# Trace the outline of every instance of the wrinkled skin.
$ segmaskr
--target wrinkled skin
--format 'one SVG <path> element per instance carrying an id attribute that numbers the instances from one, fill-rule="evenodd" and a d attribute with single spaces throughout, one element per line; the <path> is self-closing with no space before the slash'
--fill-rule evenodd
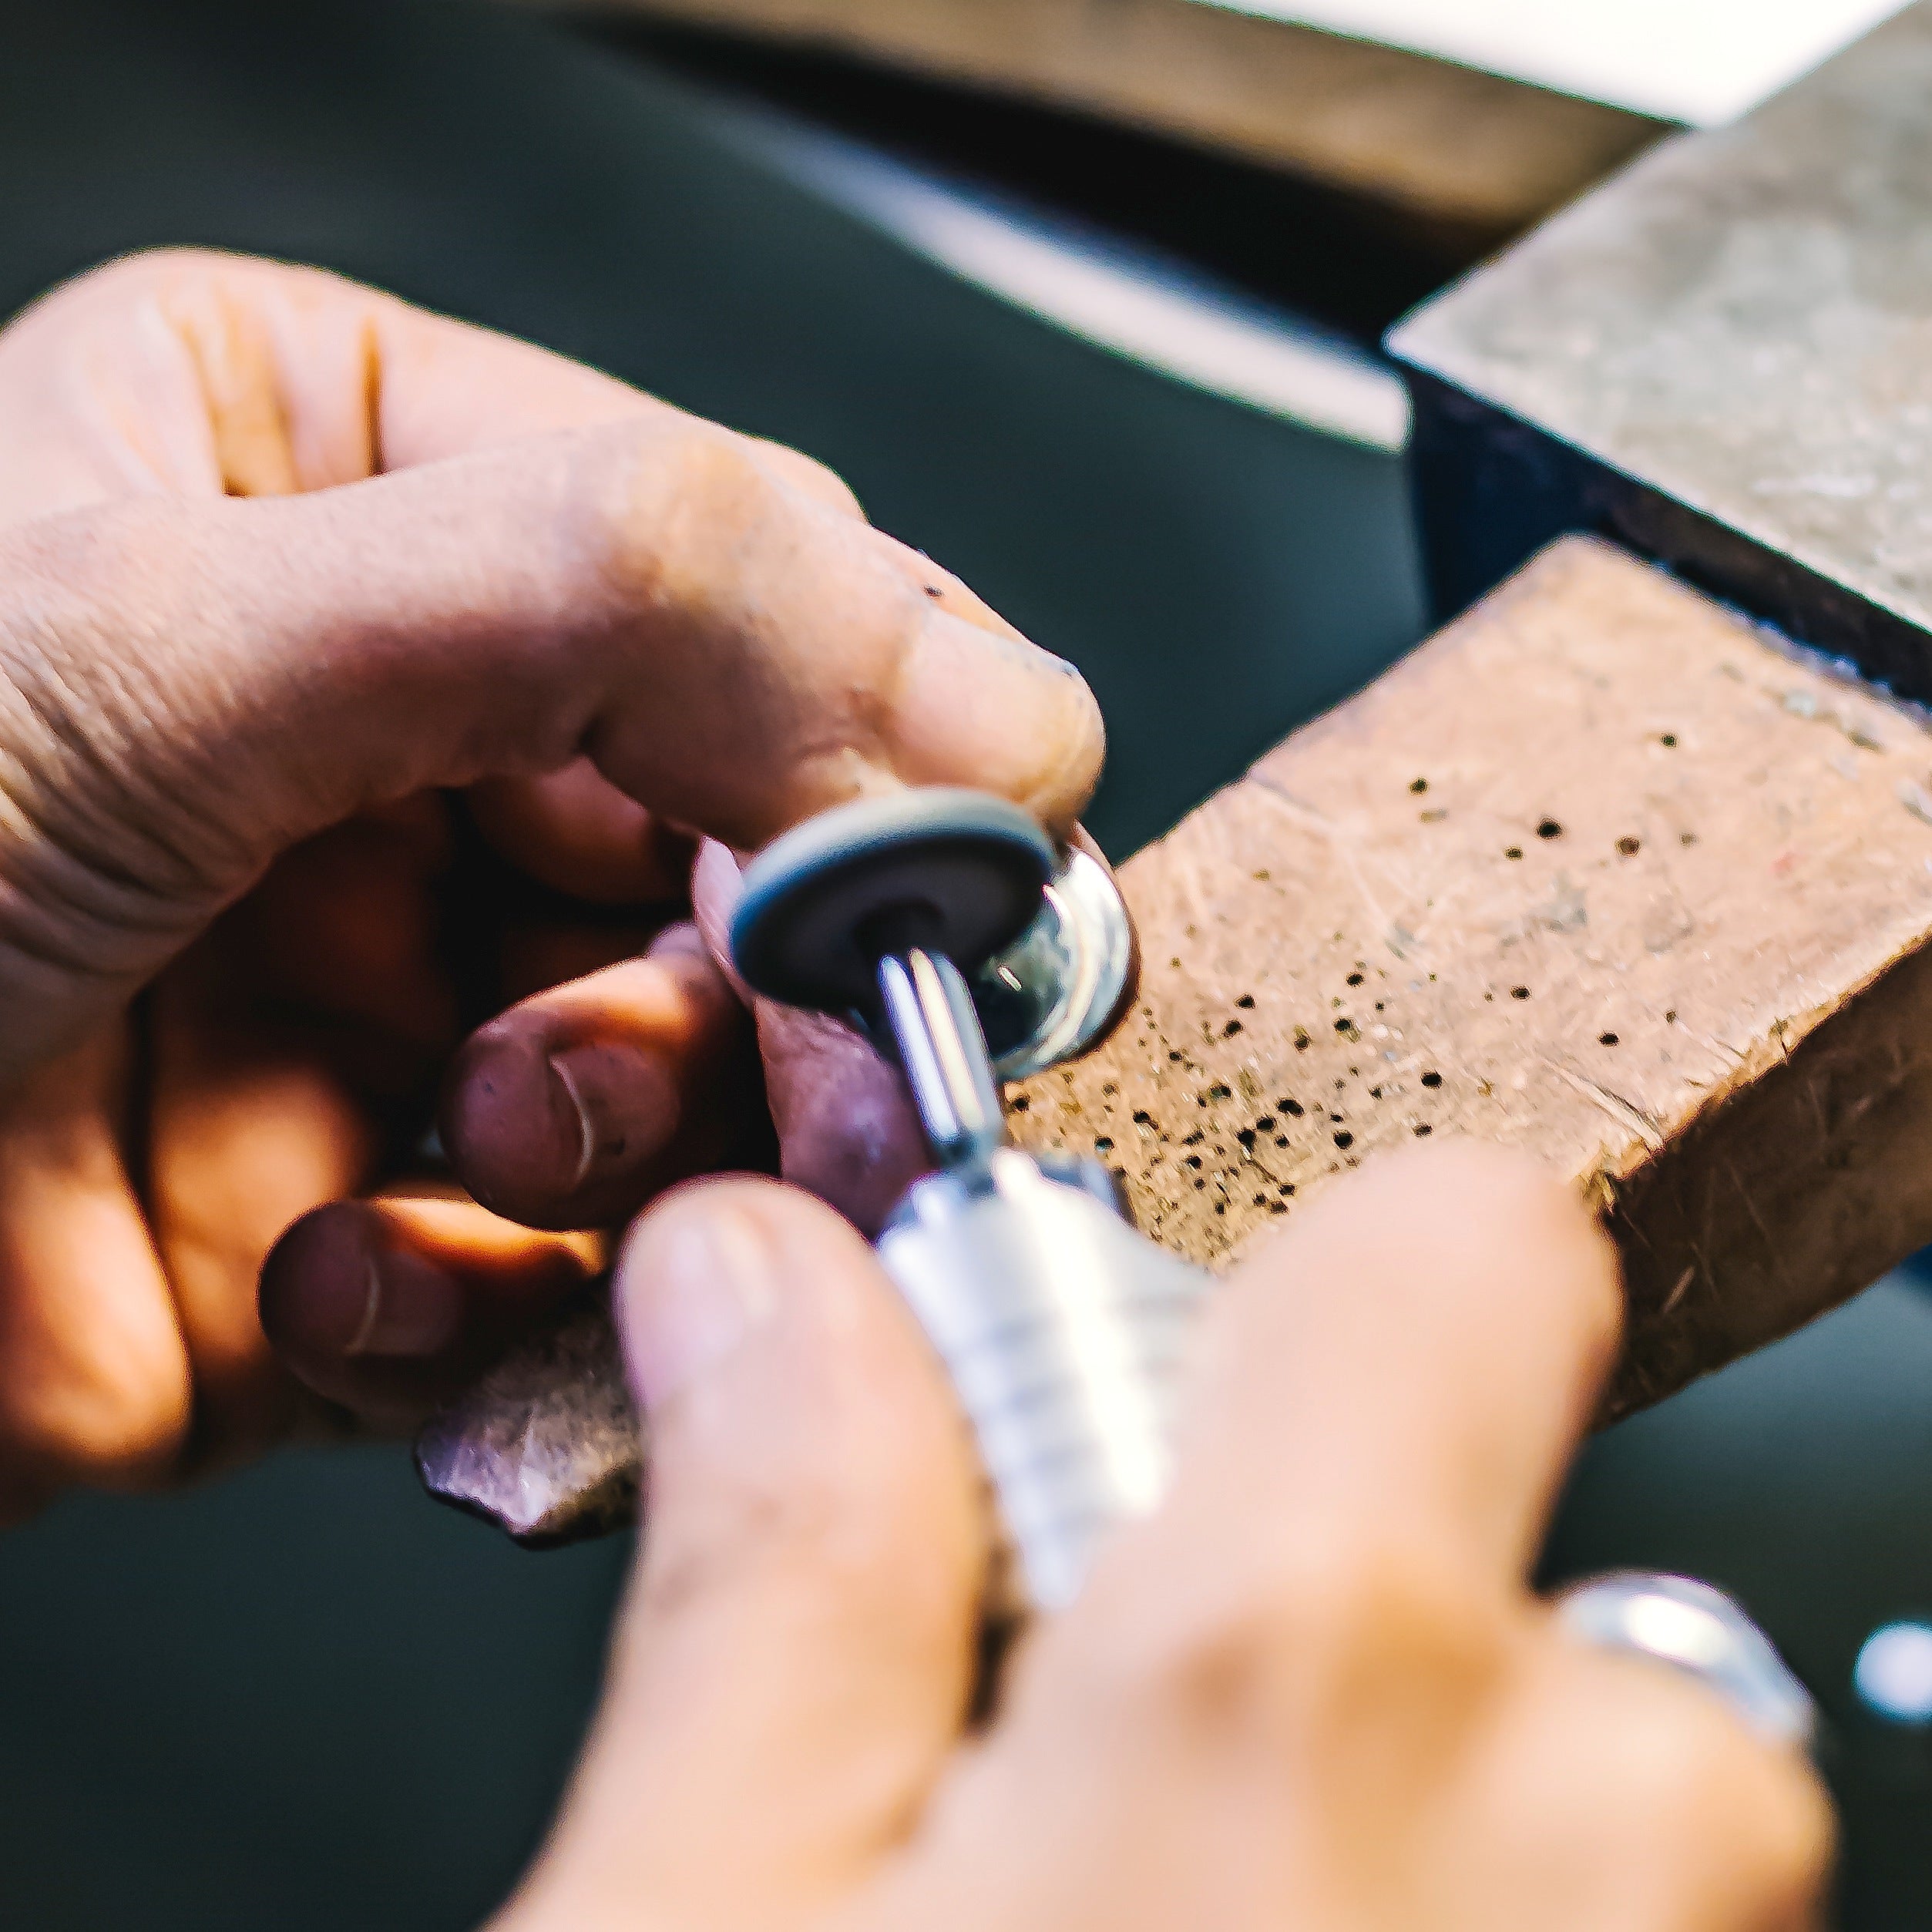
<path id="1" fill-rule="evenodd" d="M 601 1238 L 642 1207 L 616 1268 L 616 1306 L 654 1444 L 647 1538 L 596 1734 L 555 1834 L 496 1932 L 1794 1932 L 1815 1923 L 1831 1829 L 1816 1781 L 1698 1687 L 1565 1638 L 1525 1585 L 1547 1506 L 1613 1356 L 1621 1300 L 1610 1251 L 1571 1196 L 1511 1159 L 1463 1148 L 1380 1164 L 1329 1194 L 1217 1298 L 1208 1318 L 1168 1504 L 1106 1549 L 1087 1596 L 1023 1641 L 988 1725 L 968 1735 L 990 1543 L 983 1483 L 938 1369 L 852 1221 L 801 1189 L 745 1178 L 669 1184 L 756 1152 L 774 1124 L 785 1168 L 862 1221 L 879 1212 L 917 1158 L 896 1088 L 835 1029 L 770 1012 L 751 1019 L 715 961 L 741 851 L 826 805 L 911 781 L 982 785 L 1067 832 L 1098 769 L 1100 729 L 1085 687 L 926 562 L 866 527 L 842 486 L 802 459 L 692 421 L 591 373 L 303 270 L 181 254 L 133 260 L 61 291 L 0 338 L 0 1502 L 18 1514 L 70 1483 L 157 1483 L 313 1423 L 405 1423 L 598 1262 Z M 398 1188 L 435 1117 L 461 1188 Z"/>
<path id="2" fill-rule="evenodd" d="M 1086 687 L 925 559 L 867 526 L 845 487 L 806 458 L 705 425 L 586 369 L 314 272 L 199 254 L 124 261 L 59 291 L 0 334 L 0 1504 L 17 1516 L 70 1483 L 143 1486 L 255 1450 L 297 1426 L 409 1423 L 599 1260 L 596 1240 L 535 1231 L 615 1228 L 671 1178 L 769 1155 L 751 1024 L 688 922 L 694 841 L 712 838 L 711 916 L 733 887 L 731 858 L 821 808 L 902 783 L 965 782 L 1004 792 L 1065 832 L 1097 774 L 1103 737 Z M 763 1024 L 785 1167 L 863 1217 L 916 1157 L 899 1094 L 873 1061 L 828 1030 L 770 1017 Z M 443 1142 L 473 1201 L 406 1182 L 442 1090 Z M 291 1222 L 331 1202 L 289 1248 L 256 1295 L 264 1256 Z"/>

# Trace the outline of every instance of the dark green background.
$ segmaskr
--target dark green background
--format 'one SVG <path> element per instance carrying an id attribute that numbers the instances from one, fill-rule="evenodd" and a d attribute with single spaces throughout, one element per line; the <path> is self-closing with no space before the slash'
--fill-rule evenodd
<path id="1" fill-rule="evenodd" d="M 880 522 L 957 569 L 1039 640 L 1081 663 L 1108 709 L 1114 753 L 1094 824 L 1117 855 L 1152 836 L 1296 722 L 1364 680 L 1423 628 L 1397 464 L 1193 391 L 1078 343 L 965 287 L 731 151 L 690 89 L 545 24 L 414 0 L 51 0 L 0 7 L 0 309 L 113 253 L 156 243 L 207 243 L 324 264 L 585 358 L 707 415 L 799 445 L 842 469 Z M 454 1931 L 487 1912 L 533 1849 L 593 1694 L 603 1625 L 627 1554 L 618 1545 L 532 1558 L 423 1501 L 400 1451 L 292 1455 L 204 1492 L 156 1504 L 77 1500 L 0 1543 L 0 1924 L 55 1932 L 111 1925 L 190 1932 Z M 1932 1307 L 1897 1283 L 1819 1329 L 1620 1431 L 1591 1452 L 1552 1550 L 1552 1574 L 1631 1559 L 1695 1569 L 1742 1591 L 1840 1714 L 1836 1761 L 1856 1807 L 1853 1925 L 1923 1927 L 1932 1891 L 1910 1855 L 1928 1786 L 1916 1747 L 1859 1727 L 1843 1701 L 1851 1656 L 1872 1623 L 1932 1606 Z"/>

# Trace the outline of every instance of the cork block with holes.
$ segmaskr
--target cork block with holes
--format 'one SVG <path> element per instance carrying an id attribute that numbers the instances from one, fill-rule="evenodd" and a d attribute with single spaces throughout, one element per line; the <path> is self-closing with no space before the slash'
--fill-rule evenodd
<path id="1" fill-rule="evenodd" d="M 1100 1155 L 1124 1178 L 1141 1226 L 1167 1246 L 1223 1267 L 1379 1150 L 1458 1134 L 1520 1146 L 1567 1174 L 1600 1211 L 1621 1251 L 1630 1312 L 1625 1356 L 1605 1414 L 1638 1407 L 1823 1312 L 1932 1238 L 1932 736 L 1902 708 L 1830 676 L 1722 607 L 1604 543 L 1568 539 L 1351 702 L 1304 730 L 1122 870 L 1145 962 L 1138 1002 L 1096 1055 L 1012 1091 L 1016 1131 L 1025 1144 Z M 420 1453 L 431 1486 L 535 1539 L 565 1540 L 624 1515 L 636 1492 L 640 1450 L 605 1315 L 590 1309 L 501 1369 L 426 1433 Z"/>
<path id="2" fill-rule="evenodd" d="M 1351 703 L 1302 731 L 1124 869 L 1146 961 L 1139 1003 L 1117 1037 L 1093 1060 L 1040 1077 L 1013 1097 L 1030 1143 L 1101 1155 L 1124 1177 L 1143 1228 L 1164 1244 L 1221 1265 L 1379 1149 L 1456 1134 L 1521 1146 L 1562 1169 L 1600 1209 L 1622 1250 L 1632 1319 L 1612 1413 L 1650 1401 L 1836 1304 L 1932 1237 L 1932 737 L 1903 709 L 1835 679 L 1724 609 L 1602 543 L 1567 539 Z"/>

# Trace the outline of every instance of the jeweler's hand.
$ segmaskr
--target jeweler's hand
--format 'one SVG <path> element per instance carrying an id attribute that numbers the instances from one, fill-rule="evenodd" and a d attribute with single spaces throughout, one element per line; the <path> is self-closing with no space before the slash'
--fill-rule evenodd
<path id="1" fill-rule="evenodd" d="M 647 1537 L 595 1736 L 550 1846 L 496 1932 L 1795 1932 L 1814 1924 L 1833 1833 L 1821 1790 L 1798 1755 L 1760 1742 L 1715 1695 L 1654 1664 L 1588 1650 L 1560 1629 L 1525 1586 L 1549 1504 L 1612 1357 L 1621 1300 L 1609 1248 L 1571 1196 L 1510 1157 L 1463 1147 L 1382 1162 L 1337 1188 L 1243 1270 L 1210 1314 L 1169 1504 L 1107 1548 L 1074 1610 L 1025 1638 L 987 1730 L 964 1734 L 987 1548 L 979 1481 L 956 1413 L 912 1321 L 865 1244 L 822 1206 L 768 1182 L 715 1181 L 674 1195 L 643 1218 L 620 1267 L 617 1298 L 654 1450 Z"/>
<path id="2" fill-rule="evenodd" d="M 526 1221 L 586 1229 L 618 1225 L 669 1180 L 744 1156 L 770 1132 L 744 1011 L 687 922 L 694 834 L 749 848 L 826 805 L 901 782 L 963 782 L 1006 793 L 1066 831 L 1097 774 L 1101 732 L 1086 687 L 921 556 L 867 527 L 845 486 L 804 457 L 703 424 L 593 372 L 320 274 L 212 255 L 136 257 L 63 288 L 0 334 L 0 1514 L 17 1513 L 69 1481 L 143 1484 L 256 1445 L 324 1408 L 270 1354 L 256 1306 L 262 1258 L 297 1216 L 406 1175 L 453 1057 L 442 1140 L 477 1194 Z M 267 1312 L 310 1380 L 361 1413 L 408 1420 L 593 1262 L 595 1240 L 542 1234 L 422 1191 L 305 1221 L 279 1267 Z M 842 1146 L 899 1127 L 877 1087 L 791 1044 L 789 1167 L 837 1177 Z"/>

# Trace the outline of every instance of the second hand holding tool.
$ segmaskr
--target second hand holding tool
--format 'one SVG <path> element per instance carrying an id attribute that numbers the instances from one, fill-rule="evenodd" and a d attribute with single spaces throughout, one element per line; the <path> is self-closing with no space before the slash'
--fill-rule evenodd
<path id="1" fill-rule="evenodd" d="M 1104 869 L 1077 851 L 1061 855 L 1031 818 L 1004 801 L 972 791 L 927 791 L 860 802 L 812 820 L 773 844 L 748 868 L 731 938 L 735 963 L 747 983 L 769 998 L 849 1018 L 899 1059 L 938 1169 L 911 1187 L 879 1237 L 879 1253 L 948 1369 L 990 1477 L 1012 1559 L 1005 1608 L 1054 1611 L 1074 1601 L 1107 1530 L 1156 1507 L 1170 1480 L 1172 1412 L 1189 1336 L 1211 1278 L 1137 1234 L 1110 1171 L 1091 1160 L 1028 1154 L 1010 1144 L 999 1084 L 1078 1055 L 1109 1030 L 1131 989 L 1132 933 L 1124 906 Z M 1763 1736 L 1800 1749 L 1813 1741 L 1816 1719 L 1810 1697 L 1746 1614 L 1717 1590 L 1686 1578 L 1633 1571 L 1581 1582 L 1557 1597 L 1555 1614 L 1577 1638 L 1684 1672 L 1716 1692 Z M 986 1037 L 989 1019 L 1015 1037 L 996 1053 Z"/>

